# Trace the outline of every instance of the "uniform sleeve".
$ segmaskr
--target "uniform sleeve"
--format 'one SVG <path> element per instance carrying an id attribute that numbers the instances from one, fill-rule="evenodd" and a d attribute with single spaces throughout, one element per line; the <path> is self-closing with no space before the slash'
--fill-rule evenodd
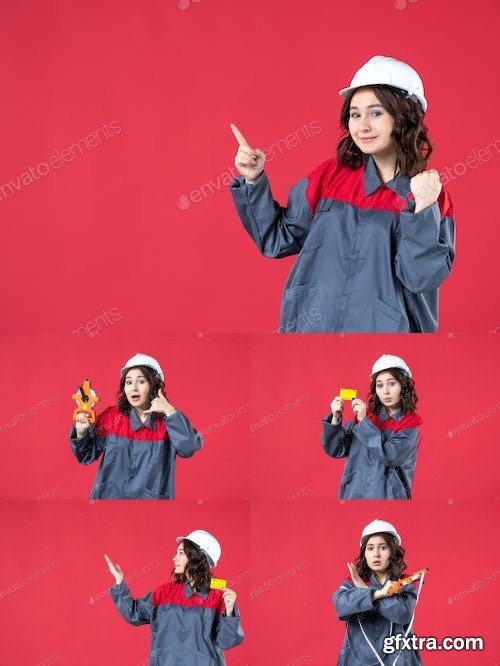
<path id="1" fill-rule="evenodd" d="M 76 427 L 74 424 L 71 428 L 69 437 L 72 451 L 79 463 L 88 465 L 98 460 L 105 448 L 105 440 L 106 432 L 103 415 L 107 412 L 105 411 L 97 416 L 95 425 L 91 424 L 82 438 L 77 439 Z"/>
<path id="2" fill-rule="evenodd" d="M 345 580 L 333 596 L 333 601 L 336 611 L 338 619 L 343 620 L 347 620 L 353 615 L 363 612 L 373 610 L 376 605 L 372 598 L 372 588 L 358 588 L 350 581 Z"/>
<path id="3" fill-rule="evenodd" d="M 299 253 L 309 232 L 312 223 L 313 215 L 306 194 L 308 186 L 308 179 L 304 178 L 291 189 L 286 207 L 281 207 L 278 202 L 274 201 L 266 174 L 262 173 L 254 185 L 246 185 L 244 177 L 240 176 L 232 181 L 230 190 L 240 218 L 246 230 L 250 235 L 261 253 L 266 257 L 279 258 Z"/>
<path id="4" fill-rule="evenodd" d="M 139 599 L 133 599 L 127 586 L 124 580 L 121 583 L 113 585 L 110 589 L 110 595 L 117 609 L 124 619 L 130 624 L 137 626 L 150 623 L 153 609 L 152 598 L 152 591 L 145 596 Z"/>
<path id="5" fill-rule="evenodd" d="M 443 187 L 438 201 L 417 213 L 407 211 L 403 211 L 400 216 L 395 263 L 397 277 L 410 292 L 417 293 L 437 289 L 450 273 L 455 254 L 455 223 L 451 201 Z"/>
<path id="6" fill-rule="evenodd" d="M 390 596 L 382 598 L 378 600 L 378 612 L 384 617 L 390 621 L 401 625 L 405 625 L 410 623 L 416 602 L 417 591 L 414 585 L 407 585 L 402 588 L 400 592 Z"/>
<path id="7" fill-rule="evenodd" d="M 345 428 L 340 424 L 331 424 L 332 414 L 329 414 L 323 421 L 322 445 L 325 452 L 331 457 L 338 458 L 347 457 L 351 446 L 353 433 L 352 430 L 352 421 L 350 421 Z"/>
<path id="8" fill-rule="evenodd" d="M 361 441 L 378 460 L 388 467 L 399 467 L 416 451 L 419 439 L 419 429 L 415 427 L 395 432 L 388 430 L 381 431 L 372 423 L 368 417 L 365 417 L 355 426 L 357 438 Z"/>
<path id="9" fill-rule="evenodd" d="M 217 609 L 214 630 L 214 644 L 221 649 L 230 649 L 240 644 L 244 638 L 244 634 L 241 626 L 239 609 L 234 605 L 233 610 L 233 614 L 230 618 L 226 615 L 224 602 L 222 596 Z"/>
<path id="10" fill-rule="evenodd" d="M 202 448 L 204 442 L 202 437 L 192 426 L 188 418 L 178 410 L 170 416 L 164 416 L 164 422 L 167 428 L 169 439 L 177 454 L 181 457 L 186 458 L 190 457 L 198 450 Z"/>

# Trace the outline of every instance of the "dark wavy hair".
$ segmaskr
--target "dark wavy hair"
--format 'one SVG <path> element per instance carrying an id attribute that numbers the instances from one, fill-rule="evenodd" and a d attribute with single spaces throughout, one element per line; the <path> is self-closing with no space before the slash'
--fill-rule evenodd
<path id="1" fill-rule="evenodd" d="M 207 593 L 210 588 L 210 583 L 212 576 L 207 558 L 198 546 L 193 542 L 185 538 L 179 545 L 182 545 L 188 560 L 184 573 L 180 574 L 176 573 L 174 568 L 172 572 L 177 583 L 185 582 L 188 579 L 193 580 L 194 590 L 197 592 Z"/>
<path id="2" fill-rule="evenodd" d="M 399 368 L 390 368 L 382 370 L 374 375 L 371 380 L 370 391 L 368 398 L 368 410 L 373 414 L 378 415 L 384 405 L 379 399 L 376 392 L 376 381 L 378 376 L 383 372 L 389 372 L 401 385 L 401 390 L 399 407 L 403 414 L 411 413 L 415 411 L 418 400 L 418 397 L 415 391 L 415 383 L 413 379 L 409 377 L 404 371 Z"/>
<path id="3" fill-rule="evenodd" d="M 153 399 L 158 397 L 158 390 L 161 389 L 165 396 L 165 383 L 151 368 L 144 366 L 132 366 L 134 367 L 127 368 L 122 375 L 117 393 L 117 402 L 118 410 L 125 415 L 129 415 L 132 407 L 128 401 L 124 391 L 126 377 L 129 371 L 133 369 L 139 369 L 149 383 L 150 388 L 148 396 L 148 403 L 147 408 L 149 408 Z"/>
<path id="4" fill-rule="evenodd" d="M 366 546 L 369 539 L 375 536 L 380 536 L 386 543 L 389 547 L 390 551 L 389 563 L 387 573 L 390 580 L 398 580 L 406 570 L 407 566 L 404 560 L 405 550 L 397 544 L 395 537 L 391 533 L 385 532 L 367 535 L 362 538 L 359 555 L 356 559 L 355 567 L 358 574 L 363 581 L 369 581 L 370 577 L 373 572 L 369 567 L 366 561 L 365 554 Z"/>
<path id="5" fill-rule="evenodd" d="M 372 85 L 354 89 L 347 94 L 340 115 L 340 122 L 341 130 L 346 133 L 337 146 L 337 160 L 339 164 L 354 169 L 366 164 L 368 157 L 356 146 L 349 132 L 350 103 L 355 93 L 361 89 L 367 89 L 372 90 L 382 106 L 391 116 L 394 120 L 392 135 L 395 143 L 397 156 L 396 167 L 404 175 L 410 178 L 424 170 L 433 150 L 433 146 L 428 136 L 428 129 L 424 123 L 425 113 L 420 102 L 406 96 L 405 92 L 387 85 Z"/>

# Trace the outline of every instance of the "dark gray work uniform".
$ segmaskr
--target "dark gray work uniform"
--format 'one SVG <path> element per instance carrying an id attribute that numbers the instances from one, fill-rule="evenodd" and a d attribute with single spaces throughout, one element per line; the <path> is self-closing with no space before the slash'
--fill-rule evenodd
<path id="1" fill-rule="evenodd" d="M 139 599 L 133 599 L 125 581 L 110 587 L 110 595 L 122 617 L 129 623 L 135 626 L 149 624 L 151 629 L 151 643 L 150 666 L 222 666 L 226 663 L 223 650 L 237 646 L 243 641 L 244 635 L 241 627 L 239 611 L 235 604 L 231 618 L 226 615 L 222 590 L 211 590 L 206 594 L 195 593 L 187 582 L 183 583 L 170 582 L 163 585 Z"/>
<path id="2" fill-rule="evenodd" d="M 414 585 L 405 585 L 398 594 L 373 601 L 371 594 L 373 589 L 379 589 L 383 587 L 373 572 L 367 588 L 357 588 L 351 580 L 345 580 L 333 596 L 333 602 L 339 619 L 346 622 L 347 628 L 346 636 L 336 666 L 375 666 L 380 664 L 363 634 L 364 631 L 383 663 L 389 666 L 418 666 L 422 663 L 418 651 L 406 649 L 387 654 L 383 652 L 385 638 L 399 634 L 404 635 L 412 618 L 417 596 L 417 591 Z M 408 637 L 413 636 L 410 631 Z"/>
<path id="3" fill-rule="evenodd" d="M 175 477 L 176 455 L 187 459 L 203 446 L 203 438 L 192 426 L 188 418 L 178 410 L 172 415 L 159 418 L 157 414 L 151 413 L 143 425 L 133 407 L 129 416 L 122 413 L 115 407 L 109 407 L 97 417 L 95 427 L 92 423 L 81 440 L 77 438 L 75 425 L 71 428 L 70 435 L 71 448 L 79 463 L 88 465 L 102 457 L 98 472 L 90 495 L 91 499 L 175 499 Z"/>
<path id="4" fill-rule="evenodd" d="M 333 458 L 347 458 L 342 476 L 339 497 L 341 499 L 411 499 L 411 490 L 416 467 L 417 451 L 420 436 L 419 427 L 423 421 L 416 413 L 402 414 L 400 410 L 391 416 L 383 406 L 378 416 L 368 413 L 366 417 L 359 422 L 351 420 L 345 425 L 331 423 L 332 417 L 331 412 L 323 421 L 322 445 L 325 452 Z"/>
<path id="5" fill-rule="evenodd" d="M 365 166 L 353 170 L 330 159 L 292 188 L 285 208 L 273 199 L 267 176 L 263 172 L 254 185 L 247 185 L 241 176 L 232 181 L 231 192 L 242 223 L 263 255 L 274 258 L 299 255 L 285 285 L 281 307 L 280 332 L 436 332 L 438 325 L 438 288 L 450 273 L 455 253 L 455 226 L 450 198 L 443 188 L 438 201 L 417 213 L 408 178 L 399 174 L 385 185 L 379 175 L 372 157 L 368 156 Z"/>

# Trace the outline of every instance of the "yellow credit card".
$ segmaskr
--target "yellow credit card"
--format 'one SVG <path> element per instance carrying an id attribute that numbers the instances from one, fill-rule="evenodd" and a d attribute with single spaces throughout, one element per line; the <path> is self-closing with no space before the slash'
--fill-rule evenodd
<path id="1" fill-rule="evenodd" d="M 357 396 L 357 390 L 353 389 L 345 388 L 341 388 L 339 394 L 341 399 L 346 400 L 352 400 L 356 398 Z"/>
<path id="2" fill-rule="evenodd" d="M 216 578 L 212 578 L 210 582 L 210 588 L 213 589 L 221 589 L 227 587 L 227 580 L 225 579 Z"/>

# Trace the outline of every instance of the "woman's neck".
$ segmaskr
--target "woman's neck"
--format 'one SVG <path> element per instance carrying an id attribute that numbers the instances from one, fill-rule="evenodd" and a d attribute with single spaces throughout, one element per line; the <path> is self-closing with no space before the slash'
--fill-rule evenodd
<path id="1" fill-rule="evenodd" d="M 141 423 L 145 423 L 148 417 L 148 414 L 143 414 L 145 413 L 141 410 L 135 407 L 134 408 L 138 417 L 141 422 Z"/>
<path id="2" fill-rule="evenodd" d="M 377 155 L 373 155 L 373 159 L 377 168 L 379 174 L 383 182 L 386 183 L 394 179 L 396 173 L 397 158 L 396 153 L 391 151 L 390 153 Z"/>

